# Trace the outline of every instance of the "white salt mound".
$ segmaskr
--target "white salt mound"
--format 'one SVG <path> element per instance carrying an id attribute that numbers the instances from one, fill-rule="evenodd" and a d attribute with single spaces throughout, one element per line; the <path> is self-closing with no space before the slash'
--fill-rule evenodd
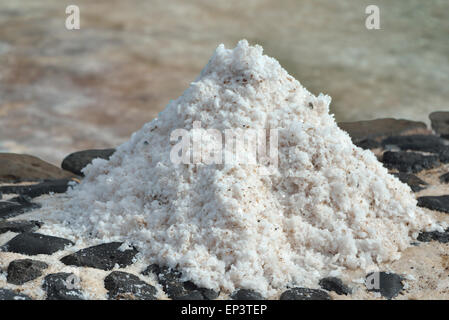
<path id="1" fill-rule="evenodd" d="M 319 278 L 350 268 L 367 268 L 384 261 L 398 259 L 401 251 L 408 247 L 419 231 L 437 228 L 432 220 L 416 207 L 416 201 L 408 186 L 389 174 L 372 153 L 356 147 L 346 132 L 338 128 L 329 110 L 330 97 L 324 95 L 314 96 L 284 70 L 276 60 L 264 55 L 260 46 L 250 46 L 243 39 L 232 51 L 220 45 L 200 75 L 178 99 L 169 103 L 156 119 L 146 124 L 118 149 L 109 161 L 98 159 L 84 169 L 85 178 L 80 185 L 69 191 L 70 199 L 62 217 L 77 234 L 92 233 L 93 237 L 105 240 L 116 239 L 126 240 L 137 246 L 149 263 L 157 263 L 182 270 L 184 277 L 200 286 L 231 292 L 237 288 L 253 289 L 268 297 L 276 294 L 288 285 L 315 287 Z M 190 130 L 194 121 L 201 121 L 202 128 L 213 128 L 221 131 L 231 128 L 279 128 L 279 165 L 270 175 L 260 175 L 258 169 L 264 165 L 174 164 L 170 159 L 171 148 L 170 135 L 173 130 L 181 128 Z"/>

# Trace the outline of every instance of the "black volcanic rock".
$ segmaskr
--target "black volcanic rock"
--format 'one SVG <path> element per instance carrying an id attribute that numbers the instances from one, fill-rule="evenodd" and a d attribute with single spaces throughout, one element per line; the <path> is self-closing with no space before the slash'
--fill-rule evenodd
<path id="1" fill-rule="evenodd" d="M 30 300 L 32 299 L 28 296 L 20 293 L 16 293 L 15 291 L 9 289 L 1 288 L 0 289 L 0 301 L 9 300 Z"/>
<path id="2" fill-rule="evenodd" d="M 32 255 L 45 254 L 50 255 L 58 251 L 63 250 L 66 246 L 73 245 L 73 242 L 69 240 L 57 237 L 49 236 L 37 233 L 23 233 L 16 236 L 8 242 L 2 247 L 2 251 L 5 251 L 23 254 L 26 255 Z"/>
<path id="3" fill-rule="evenodd" d="M 447 147 L 445 148 L 439 152 L 439 158 L 440 162 L 445 164 L 448 163 L 449 163 L 449 147 Z M 449 140 L 449 137 L 448 138 Z"/>
<path id="4" fill-rule="evenodd" d="M 327 277 L 325 278 L 324 278 L 319 281 L 319 285 L 324 289 L 328 291 L 333 291 L 340 295 L 346 295 L 351 294 L 352 290 L 347 286 L 343 283 L 341 279 L 334 277 Z"/>
<path id="5" fill-rule="evenodd" d="M 407 151 L 405 150 L 422 151 L 422 152 L 439 153 L 442 148 L 446 147 L 444 140 L 437 136 L 433 135 L 409 135 L 405 136 L 391 136 L 381 141 L 383 146 L 392 145 L 396 146 L 402 150 Z"/>
<path id="6" fill-rule="evenodd" d="M 135 248 L 122 251 L 118 248 L 123 244 L 120 242 L 113 242 L 98 245 L 80 250 L 80 251 L 64 257 L 61 260 L 64 264 L 83 267 L 88 267 L 106 270 L 112 270 L 117 263 L 122 268 L 131 265 L 137 252 Z"/>
<path id="7" fill-rule="evenodd" d="M 419 197 L 418 200 L 418 206 L 427 208 L 431 210 L 434 210 L 442 212 L 449 213 L 449 195 L 443 195 L 441 196 L 427 196 Z"/>
<path id="8" fill-rule="evenodd" d="M 190 281 L 181 281 L 182 274 L 180 271 L 166 267 L 161 267 L 155 264 L 154 264 L 147 267 L 141 274 L 147 275 L 153 273 L 157 276 L 159 282 L 169 297 L 174 300 L 211 300 L 215 299 L 219 296 L 219 292 L 205 288 L 200 288 Z"/>
<path id="9" fill-rule="evenodd" d="M 440 176 L 439 179 L 441 183 L 447 183 L 445 184 L 449 183 L 449 172 L 447 173 L 446 173 Z"/>
<path id="10" fill-rule="evenodd" d="M 62 193 L 66 192 L 69 186 L 69 182 L 73 182 L 75 180 L 67 179 L 60 179 L 56 180 L 51 180 L 45 181 L 41 183 L 30 185 L 22 185 L 0 186 L 0 192 L 7 194 L 18 194 L 27 196 L 31 198 L 37 197 L 44 194 L 55 193 Z"/>
<path id="11" fill-rule="evenodd" d="M 295 288 L 289 289 L 282 293 L 280 297 L 280 300 L 331 300 L 331 298 L 327 292 L 319 289 L 312 289 L 306 288 L 299 287 Z"/>
<path id="12" fill-rule="evenodd" d="M 383 140 L 382 144 L 384 147 L 393 145 L 399 148 L 404 151 L 408 150 L 426 152 L 437 154 L 440 162 L 445 163 L 449 163 L 449 146 L 444 139 L 434 135 L 411 135 L 407 136 L 395 136 L 389 137 Z"/>
<path id="13" fill-rule="evenodd" d="M 400 181 L 409 185 L 413 192 L 417 192 L 424 189 L 428 184 L 415 175 L 410 173 L 400 172 L 396 173 L 392 173 L 393 175 L 397 177 Z"/>
<path id="14" fill-rule="evenodd" d="M 20 233 L 37 231 L 43 224 L 42 222 L 36 221 L 18 220 L 12 221 L 4 220 L 0 220 L 0 234 L 8 232 Z"/>
<path id="15" fill-rule="evenodd" d="M 432 112 L 429 116 L 430 121 L 431 119 L 431 125 L 433 130 L 442 137 L 448 139 L 449 139 L 449 112 L 447 111 L 439 111 L 435 112 Z"/>
<path id="16" fill-rule="evenodd" d="M 108 160 L 115 151 L 115 149 L 90 149 L 92 150 L 87 150 L 75 152 L 67 156 L 62 162 L 61 167 L 65 170 L 69 171 L 78 175 L 82 176 L 84 175 L 81 170 L 93 161 L 94 159 L 99 158 L 103 159 Z"/>
<path id="17" fill-rule="evenodd" d="M 109 299 L 114 300 L 119 300 L 123 299 L 130 300 L 155 300 L 157 291 L 155 287 L 148 284 L 140 279 L 135 275 L 124 272 L 118 271 L 114 271 L 107 276 L 104 281 L 105 287 L 108 291 Z"/>
<path id="18" fill-rule="evenodd" d="M 47 295 L 47 300 L 84 300 L 83 294 L 77 287 L 79 279 L 72 273 L 66 273 L 63 272 L 47 275 L 44 279 L 42 286 Z"/>
<path id="19" fill-rule="evenodd" d="M 15 260 L 10 263 L 7 270 L 7 282 L 17 285 L 21 285 L 27 282 L 35 279 L 42 275 L 42 271 L 48 267 L 48 265 L 42 261 L 27 259 L 21 259 L 19 260 Z"/>
<path id="20" fill-rule="evenodd" d="M 231 299 L 236 300 L 264 300 L 264 297 L 259 293 L 253 290 L 247 289 L 240 289 L 231 294 Z"/>
<path id="21" fill-rule="evenodd" d="M 367 138 L 369 139 L 365 139 L 358 141 L 354 142 L 354 144 L 363 149 L 374 149 L 379 148 L 381 147 L 381 143 L 373 139 L 371 139 Z"/>
<path id="22" fill-rule="evenodd" d="M 384 272 L 378 272 L 374 273 L 369 273 L 366 277 L 365 283 L 368 291 L 379 292 L 384 298 L 391 299 L 395 297 L 401 292 L 404 287 L 403 283 L 403 279 L 401 276 L 394 273 Z"/>
<path id="23" fill-rule="evenodd" d="M 31 202 L 30 198 L 23 196 L 17 196 L 19 197 L 12 198 L 7 201 L 0 201 L 0 219 L 6 219 L 14 217 L 40 207 L 40 205 L 36 203 Z"/>
<path id="24" fill-rule="evenodd" d="M 429 232 L 422 232 L 418 235 L 417 240 L 423 242 L 437 241 L 441 243 L 448 243 L 449 241 L 449 229 L 448 229 L 444 231 L 446 232 L 433 231 Z"/>
<path id="25" fill-rule="evenodd" d="M 0 182 L 5 183 L 10 183 L 30 181 L 40 181 L 50 179 L 63 179 L 73 177 L 72 173 L 63 170 L 36 157 L 22 154 L 6 153 L 0 153 Z"/>
<path id="26" fill-rule="evenodd" d="M 416 173 L 421 171 L 425 169 L 430 169 L 435 167 L 439 165 L 439 160 L 438 156 L 434 155 L 423 155 L 419 153 L 402 151 L 398 152 L 386 151 L 383 155 L 382 161 L 386 168 L 391 169 L 395 169 L 401 172 L 412 173 Z"/>

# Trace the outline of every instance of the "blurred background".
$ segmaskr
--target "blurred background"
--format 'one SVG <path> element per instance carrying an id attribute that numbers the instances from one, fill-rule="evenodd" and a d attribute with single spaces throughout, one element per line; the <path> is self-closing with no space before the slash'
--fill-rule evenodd
<path id="1" fill-rule="evenodd" d="M 68 153 L 84 149 L 114 147 L 128 139 L 130 134 L 155 117 L 171 99 L 177 99 L 196 77 L 220 43 L 232 48 L 242 38 L 264 47 L 265 53 L 278 59 L 285 69 L 314 94 L 322 92 L 333 96 L 332 111 L 339 122 L 388 117 L 427 121 L 428 113 L 437 110 L 449 110 L 449 0 L 282 0 L 223 0 L 219 1 L 203 0 L 185 1 L 149 0 L 0 0 L 0 152 L 29 153 L 57 165 Z M 370 3 L 380 7 L 380 30 L 367 30 L 365 26 L 365 9 Z M 72 4 L 80 7 L 81 29 L 68 31 L 65 27 L 66 7 Z"/>

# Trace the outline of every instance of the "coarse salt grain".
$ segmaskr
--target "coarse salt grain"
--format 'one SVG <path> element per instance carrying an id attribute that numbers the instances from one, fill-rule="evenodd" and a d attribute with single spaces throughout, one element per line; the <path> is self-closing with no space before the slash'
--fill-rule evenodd
<path id="1" fill-rule="evenodd" d="M 148 262 L 180 269 L 184 278 L 204 287 L 230 292 L 238 288 L 254 289 L 267 297 L 278 293 L 288 285 L 315 287 L 319 278 L 350 268 L 367 268 L 381 262 L 397 259 L 420 230 L 438 229 L 434 222 L 418 208 L 410 189 L 387 171 L 371 152 L 356 147 L 346 132 L 342 131 L 329 113 L 330 97 L 324 95 L 314 96 L 284 70 L 276 60 L 264 55 L 260 46 L 250 46 L 243 39 L 232 51 L 220 45 L 200 75 L 178 99 L 170 102 L 156 119 L 146 124 L 115 152 L 109 161 L 98 159 L 84 169 L 85 177 L 81 184 L 68 191 L 70 198 L 61 217 L 79 237 L 89 233 L 101 240 L 121 239 L 136 246 Z M 268 175 L 260 175 L 253 169 L 264 165 L 174 164 L 170 159 L 170 133 L 177 128 L 192 129 L 193 121 L 201 121 L 202 127 L 223 130 L 248 126 L 255 129 L 279 128 L 278 167 Z"/>

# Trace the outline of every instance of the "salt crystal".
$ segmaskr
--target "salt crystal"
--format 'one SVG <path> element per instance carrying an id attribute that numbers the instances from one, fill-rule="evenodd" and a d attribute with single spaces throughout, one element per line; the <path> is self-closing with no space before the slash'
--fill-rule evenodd
<path id="1" fill-rule="evenodd" d="M 397 259 L 419 231 L 437 228 L 431 218 L 416 207 L 416 201 L 408 186 L 391 176 L 371 152 L 355 147 L 347 133 L 340 130 L 329 111 L 330 97 L 322 94 L 314 96 L 284 70 L 276 60 L 264 55 L 260 46 L 250 46 L 243 39 L 232 51 L 220 45 L 200 75 L 178 99 L 170 102 L 157 118 L 146 124 L 115 152 L 109 161 L 98 159 L 86 167 L 84 180 L 68 192 L 70 197 L 61 219 L 69 223 L 74 232 L 91 232 L 94 237 L 105 241 L 120 239 L 136 246 L 148 262 L 176 268 L 182 271 L 184 277 L 201 286 L 230 293 L 237 288 L 253 289 L 265 296 L 277 294 L 288 285 L 315 286 L 320 278 L 348 268 L 367 268 L 379 262 Z M 278 129 L 278 166 L 265 175 L 254 169 L 266 169 L 264 164 L 247 165 L 233 164 L 175 164 L 169 157 L 174 144 L 170 142 L 170 134 L 177 129 L 191 130 L 195 121 L 201 121 L 202 128 L 222 131 L 249 126 L 254 129 Z"/>

